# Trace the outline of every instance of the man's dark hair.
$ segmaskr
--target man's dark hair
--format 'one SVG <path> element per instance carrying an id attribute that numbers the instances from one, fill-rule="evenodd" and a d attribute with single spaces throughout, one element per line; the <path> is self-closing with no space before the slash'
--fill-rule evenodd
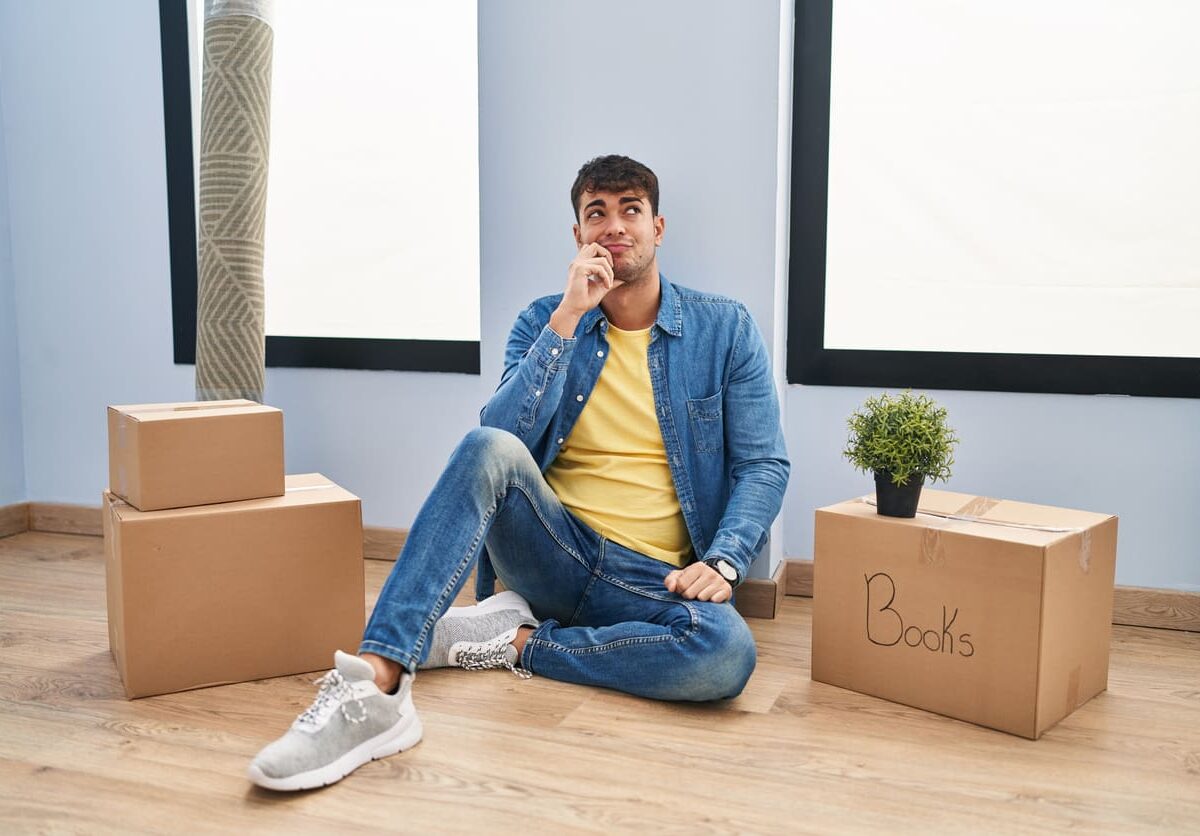
<path id="1" fill-rule="evenodd" d="M 579 200 L 584 191 L 622 192 L 630 190 L 644 192 L 650 203 L 653 215 L 658 216 L 659 189 L 657 177 L 648 167 L 628 157 L 619 155 L 607 155 L 592 159 L 582 166 L 571 189 L 572 207 L 579 221 Z"/>

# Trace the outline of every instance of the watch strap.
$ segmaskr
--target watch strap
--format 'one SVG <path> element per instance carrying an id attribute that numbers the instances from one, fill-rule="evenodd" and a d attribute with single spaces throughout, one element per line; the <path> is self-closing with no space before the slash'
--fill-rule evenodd
<path id="1" fill-rule="evenodd" d="M 722 557 L 715 557 L 702 561 L 712 568 L 725 580 L 733 587 L 738 586 L 739 576 L 737 570 L 732 561 Z M 730 573 L 734 576 L 732 578 L 728 577 Z"/>

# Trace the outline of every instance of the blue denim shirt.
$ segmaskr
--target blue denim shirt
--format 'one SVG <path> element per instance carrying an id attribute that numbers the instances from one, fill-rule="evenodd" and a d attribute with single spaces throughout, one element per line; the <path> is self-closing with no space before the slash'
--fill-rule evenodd
<path id="1" fill-rule="evenodd" d="M 780 422 L 780 413 L 766 346 L 747 309 L 735 300 L 674 285 L 660 275 L 661 295 L 659 311 L 651 332 L 648 360 L 657 416 L 672 477 L 695 554 L 704 559 L 726 557 L 737 569 L 740 582 L 768 536 L 769 527 L 780 510 L 790 469 Z M 573 339 L 563 339 L 547 325 L 562 295 L 538 298 L 518 316 L 506 346 L 505 366 L 500 385 L 481 412 L 481 424 L 513 432 L 526 445 L 543 472 L 551 465 L 587 402 L 608 355 L 607 319 L 598 307 L 580 318 Z M 495 581 L 489 561 L 482 559 L 477 576 L 477 595 L 490 595 Z"/>

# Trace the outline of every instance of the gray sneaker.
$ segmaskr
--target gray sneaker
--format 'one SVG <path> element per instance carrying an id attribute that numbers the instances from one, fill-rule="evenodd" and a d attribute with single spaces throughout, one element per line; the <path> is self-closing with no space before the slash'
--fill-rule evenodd
<path id="1" fill-rule="evenodd" d="M 406 750 L 417 744 L 422 736 L 422 726 L 411 699 L 412 674 L 403 673 L 396 695 L 383 694 L 374 683 L 374 670 L 367 661 L 337 650 L 334 668 L 316 682 L 321 686 L 314 703 L 296 719 L 284 735 L 261 750 L 249 766 L 247 774 L 251 781 L 264 788 L 289 791 L 315 788 L 334 783 L 367 762 Z"/>
<path id="2" fill-rule="evenodd" d="M 528 603 L 517 593 L 510 590 L 492 596 L 472 606 L 449 608 L 435 625 L 431 639 L 431 649 L 428 659 L 419 667 L 430 668 L 457 666 L 470 670 L 505 667 L 521 678 L 530 678 L 532 673 L 517 666 L 518 659 L 516 650 L 511 644 L 521 626 L 537 627 L 539 623 L 533 616 Z"/>

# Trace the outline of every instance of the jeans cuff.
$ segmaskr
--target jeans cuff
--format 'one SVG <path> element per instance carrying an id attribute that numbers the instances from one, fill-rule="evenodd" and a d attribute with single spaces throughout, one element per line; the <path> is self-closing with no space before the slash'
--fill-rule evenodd
<path id="1" fill-rule="evenodd" d="M 359 655 L 366 652 L 386 658 L 399 664 L 409 673 L 414 673 L 417 669 L 419 661 L 415 655 L 401 651 L 394 647 L 377 641 L 364 639 L 361 643 L 358 650 Z"/>
<path id="2" fill-rule="evenodd" d="M 521 667 L 526 670 L 533 672 L 533 650 L 538 645 L 539 637 L 550 629 L 559 626 L 559 623 L 553 619 L 545 619 L 534 630 L 526 640 L 519 662 Z"/>

